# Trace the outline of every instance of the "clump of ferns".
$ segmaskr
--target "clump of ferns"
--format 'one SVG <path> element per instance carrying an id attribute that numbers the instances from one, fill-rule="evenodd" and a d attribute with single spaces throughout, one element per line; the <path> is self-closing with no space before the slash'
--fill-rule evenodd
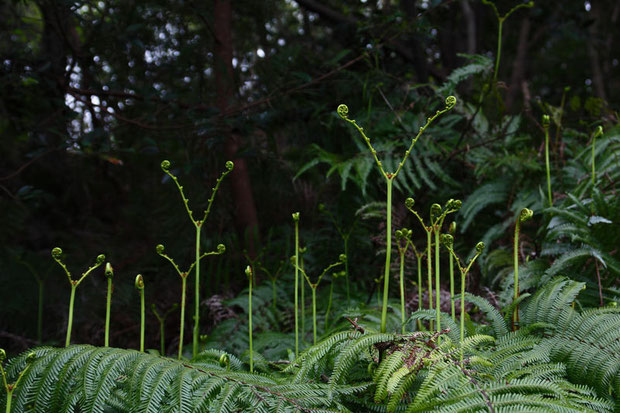
<path id="1" fill-rule="evenodd" d="M 389 276 L 391 261 L 391 252 L 392 230 L 391 226 L 392 206 L 392 187 L 394 182 L 410 154 L 413 147 L 426 129 L 437 117 L 453 108 L 456 104 L 456 98 L 450 95 L 445 101 L 445 108 L 437 111 L 434 115 L 428 118 L 426 123 L 420 128 L 416 136 L 411 140 L 411 144 L 394 172 L 386 172 L 383 167 L 382 163 L 377 156 L 377 152 L 371 143 L 370 139 L 365 133 L 363 128 L 359 126 L 354 119 L 349 119 L 348 114 L 349 110 L 347 106 L 343 104 L 339 105 L 337 109 L 338 115 L 356 128 L 366 143 L 375 160 L 380 171 L 385 180 L 387 189 L 386 200 L 386 256 L 383 279 L 384 284 L 383 289 L 383 298 L 381 318 L 381 331 L 386 332 L 387 309 L 389 292 Z"/>
<path id="2" fill-rule="evenodd" d="M 180 193 L 185 208 L 189 218 L 195 228 L 195 260 L 193 265 L 195 265 L 195 300 L 194 323 L 192 353 L 194 358 L 197 354 L 198 350 L 199 332 L 200 306 L 200 260 L 203 256 L 200 251 L 201 239 L 201 229 L 208 216 L 214 201 L 217 192 L 224 178 L 233 170 L 234 166 L 233 161 L 227 161 L 225 165 L 226 169 L 217 180 L 207 204 L 207 208 L 204 211 L 202 219 L 195 219 L 192 211 L 189 206 L 189 199 L 184 195 L 183 186 L 179 185 L 178 178 L 170 171 L 171 163 L 167 160 L 161 161 L 161 169 L 172 179 Z M 182 293 L 185 294 L 185 289 Z M 181 311 L 184 312 L 184 307 Z M 182 339 L 180 344 L 182 346 Z"/>

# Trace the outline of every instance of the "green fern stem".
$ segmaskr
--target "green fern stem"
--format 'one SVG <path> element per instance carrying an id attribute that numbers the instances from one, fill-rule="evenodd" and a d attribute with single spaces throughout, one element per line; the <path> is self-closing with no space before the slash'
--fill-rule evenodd
<path id="1" fill-rule="evenodd" d="M 299 304 L 298 300 L 299 288 L 299 216 L 299 212 L 297 212 L 292 214 L 294 222 L 295 228 L 295 254 L 294 258 L 295 268 L 294 293 L 294 305 L 295 313 L 294 317 L 295 331 L 295 356 L 297 359 L 299 352 L 299 333 L 298 312 Z"/>
<path id="2" fill-rule="evenodd" d="M 426 227 L 427 239 L 427 275 L 428 291 L 429 295 L 428 300 L 428 306 L 429 310 L 433 311 L 433 296 L 432 273 L 432 257 L 431 253 L 432 245 L 432 231 Z M 430 330 L 434 330 L 433 320 L 430 320 Z"/>
<path id="3" fill-rule="evenodd" d="M 165 356 L 165 321 L 171 312 L 173 312 L 179 306 L 176 302 L 171 308 L 162 315 L 159 314 L 154 304 L 151 305 L 151 309 L 154 314 L 158 320 L 160 329 L 160 355 Z"/>
<path id="4" fill-rule="evenodd" d="M 441 330 L 441 319 L 440 315 L 441 311 L 440 288 L 440 263 L 439 259 L 440 253 L 440 242 L 439 244 L 440 229 L 439 225 L 435 225 L 435 228 L 433 229 L 435 242 L 435 283 L 436 305 L 436 321 L 437 325 L 436 330 L 439 333 Z M 442 336 L 438 336 L 438 342 L 439 344 Z"/>
<path id="5" fill-rule="evenodd" d="M 142 275 L 138 274 L 135 280 L 135 287 L 139 290 L 140 296 L 140 312 L 141 316 L 140 327 L 140 351 L 144 353 L 145 329 L 145 304 L 144 287 L 144 283 Z"/>
<path id="6" fill-rule="evenodd" d="M 249 288 L 248 299 L 248 328 L 249 344 L 250 366 L 250 372 L 253 373 L 253 339 L 252 316 L 252 298 L 253 276 L 252 267 L 248 265 L 245 270 L 245 273 L 248 279 Z"/>
<path id="7" fill-rule="evenodd" d="M 422 290 L 422 270 L 421 266 L 422 254 L 416 254 L 417 262 L 417 268 L 418 290 L 418 311 L 422 310 L 423 306 L 422 300 L 423 295 Z M 421 330 L 422 326 L 422 322 L 418 319 L 417 321 L 418 325 L 418 330 Z"/>
<path id="8" fill-rule="evenodd" d="M 181 304 L 180 327 L 179 339 L 178 356 L 178 360 L 180 360 L 182 356 L 183 345 L 184 337 L 184 325 L 185 315 L 186 299 L 187 273 L 181 274 L 182 282 L 182 291 Z"/>
<path id="9" fill-rule="evenodd" d="M 70 344 L 71 336 L 73 321 L 73 317 L 75 297 L 75 293 L 78 285 L 73 283 L 75 282 L 72 280 L 69 307 L 69 312 L 67 328 L 65 344 L 65 347 L 68 347 Z"/>
<path id="10" fill-rule="evenodd" d="M 449 256 L 449 263 L 450 285 L 450 291 L 451 313 L 452 318 L 456 323 L 455 308 L 455 302 L 454 295 L 455 297 L 454 288 L 454 263 L 452 254 L 448 254 Z M 449 233 L 452 235 L 456 232 L 456 222 L 453 221 L 450 225 L 449 229 Z"/>
<path id="11" fill-rule="evenodd" d="M 7 399 L 5 409 L 5 413 L 10 413 L 11 411 L 12 400 L 13 394 L 17 388 L 20 381 L 36 357 L 36 353 L 32 352 L 27 355 L 25 368 L 20 372 L 16 381 L 12 384 L 8 383 L 7 379 L 7 375 L 2 365 L 2 363 L 6 357 L 6 354 L 4 350 L 0 348 L 0 374 L 2 377 L 4 388 L 7 394 Z"/>
<path id="12" fill-rule="evenodd" d="M 543 115 L 543 120 L 542 122 L 545 135 L 545 157 L 546 171 L 547 185 L 548 199 L 549 207 L 551 207 L 553 203 L 552 193 L 551 188 L 550 165 L 549 146 L 549 129 L 550 121 L 548 115 Z"/>
<path id="13" fill-rule="evenodd" d="M 394 176 L 386 177 L 387 191 L 387 203 L 386 212 L 387 216 L 386 223 L 386 259 L 384 271 L 383 299 L 382 306 L 380 330 L 382 334 L 386 332 L 387 314 L 387 308 L 389 288 L 389 274 L 391 258 L 391 242 L 392 238 L 391 227 L 392 192 L 392 187 Z"/>
<path id="14" fill-rule="evenodd" d="M 324 330 L 327 331 L 329 323 L 328 323 L 330 311 L 331 311 L 332 304 L 333 294 L 334 285 L 336 277 L 336 274 L 334 274 L 331 281 L 330 286 L 330 290 L 328 298 L 328 304 L 327 309 L 325 313 L 325 326 Z"/>
<path id="15" fill-rule="evenodd" d="M 301 282 L 300 309 L 300 326 L 302 346 L 305 341 L 305 333 L 306 335 L 305 327 L 305 323 L 306 317 L 305 312 L 306 308 L 305 303 L 306 305 L 305 292 L 305 283 Z M 303 255 L 306 248 L 300 248 L 300 265 L 303 270 L 304 268 L 304 260 Z"/>
<path id="16" fill-rule="evenodd" d="M 110 327 L 111 305 L 112 285 L 113 271 L 112 266 L 107 262 L 105 270 L 105 275 L 107 279 L 107 284 L 108 284 L 107 288 L 106 309 L 105 330 L 104 343 L 104 347 L 109 347 L 109 333 Z"/>
<path id="17" fill-rule="evenodd" d="M 405 302 L 404 279 L 404 250 L 400 255 L 400 285 L 401 307 L 401 333 L 405 335 L 405 322 L 406 318 L 405 313 Z"/>
<path id="18" fill-rule="evenodd" d="M 195 248 L 195 298 L 194 321 L 192 353 L 192 358 L 196 358 L 198 353 L 199 337 L 199 328 L 200 306 L 200 240 L 202 224 L 201 220 L 194 223 L 196 229 Z"/>
<path id="19" fill-rule="evenodd" d="M 519 278 L 518 271 L 519 261 L 518 257 L 519 247 L 519 236 L 521 223 L 526 221 L 533 216 L 533 211 L 527 208 L 523 208 L 520 212 L 515 224 L 514 238 L 513 245 L 513 250 L 514 294 L 513 298 L 514 302 L 517 302 L 519 295 Z M 512 323 L 513 321 L 513 331 L 517 328 L 519 321 L 518 304 L 514 308 Z"/>
<path id="20" fill-rule="evenodd" d="M 316 302 L 316 287 L 311 287 L 312 293 L 312 303 L 313 323 L 313 345 L 316 345 L 317 335 L 317 329 Z"/>
<path id="21" fill-rule="evenodd" d="M 592 184 L 592 188 L 594 188 L 596 180 L 595 163 L 595 148 L 596 138 L 602 135 L 603 134 L 603 130 L 601 126 L 599 125 L 593 135 L 592 141 L 591 160 L 591 164 Z"/>

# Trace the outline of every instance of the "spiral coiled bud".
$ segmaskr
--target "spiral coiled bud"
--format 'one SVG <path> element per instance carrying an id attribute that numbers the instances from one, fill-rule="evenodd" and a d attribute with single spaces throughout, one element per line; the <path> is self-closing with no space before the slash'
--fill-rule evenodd
<path id="1" fill-rule="evenodd" d="M 337 107 L 337 111 L 338 115 L 344 119 L 347 119 L 348 117 L 348 110 L 349 112 L 347 105 L 343 104 L 341 104 Z"/>
<path id="2" fill-rule="evenodd" d="M 225 245 L 221 244 L 218 244 L 217 249 L 218 254 L 222 254 L 225 253 L 226 249 Z"/>
<path id="3" fill-rule="evenodd" d="M 415 205 L 415 202 L 413 198 L 409 197 L 410 198 L 407 198 L 405 202 L 405 206 L 410 209 Z"/>
<path id="4" fill-rule="evenodd" d="M 251 279 L 252 275 L 252 270 L 251 266 L 247 265 L 249 266 L 246 266 L 245 273 L 246 276 Z"/>
<path id="5" fill-rule="evenodd" d="M 113 269 L 112 265 L 108 262 L 107 264 L 106 262 L 105 270 L 104 272 L 106 277 L 108 278 L 112 278 L 114 274 L 113 273 Z"/>
<path id="6" fill-rule="evenodd" d="M 228 171 L 232 171 L 234 167 L 234 163 L 231 161 L 227 161 L 225 165 L 225 166 Z"/>
<path id="7" fill-rule="evenodd" d="M 106 258 L 104 254 L 101 254 L 97 256 L 96 260 L 96 264 L 99 265 L 103 264 L 104 260 L 105 262 L 105 258 Z"/>
<path id="8" fill-rule="evenodd" d="M 532 218 L 533 216 L 533 212 L 532 210 L 527 208 L 523 208 L 520 213 L 519 216 L 519 220 L 521 223 L 526 221 Z"/>
<path id="9" fill-rule="evenodd" d="M 445 101 L 446 107 L 447 109 L 451 109 L 452 108 L 456 105 L 457 101 L 457 98 L 454 96 L 448 96 Z"/>
<path id="10" fill-rule="evenodd" d="M 403 238 L 403 234 L 402 230 L 396 230 L 395 233 L 395 237 L 398 241 L 399 240 Z"/>
<path id="11" fill-rule="evenodd" d="M 164 253 L 164 249 L 165 249 L 164 245 L 160 244 L 159 243 L 156 247 L 156 253 L 160 255 Z"/>
<path id="12" fill-rule="evenodd" d="M 343 263 L 346 262 L 347 258 L 348 257 L 344 254 L 340 254 L 339 257 L 339 261 Z"/>
<path id="13" fill-rule="evenodd" d="M 59 260 L 61 257 L 63 252 L 61 248 L 57 247 L 56 247 L 52 249 L 51 254 L 54 259 Z"/>
<path id="14" fill-rule="evenodd" d="M 135 279 L 135 287 L 139 290 L 143 290 L 145 286 L 143 278 L 141 274 L 138 274 Z"/>
<path id="15" fill-rule="evenodd" d="M 545 114 L 542 117 L 542 125 L 545 129 L 549 128 L 550 123 L 550 119 L 549 115 Z"/>
<path id="16" fill-rule="evenodd" d="M 31 364 L 36 358 L 36 354 L 35 352 L 31 352 L 27 355 L 26 359 L 26 363 L 28 364 Z"/>
<path id="17" fill-rule="evenodd" d="M 454 234 L 456 231 L 456 223 L 454 220 L 450 225 L 448 230 L 450 234 Z"/>
<path id="18" fill-rule="evenodd" d="M 300 218 L 300 213 L 298 212 L 294 212 L 296 213 L 292 213 L 292 217 L 295 222 L 298 222 Z"/>
<path id="19" fill-rule="evenodd" d="M 452 249 L 454 241 L 454 239 L 452 235 L 448 234 L 442 234 L 441 237 L 441 242 L 446 248 L 451 249 Z"/>
<path id="20" fill-rule="evenodd" d="M 430 211 L 432 217 L 441 215 L 442 209 L 440 205 L 436 203 L 435 203 L 433 204 L 432 205 Z"/>
<path id="21" fill-rule="evenodd" d="M 5 350 L 0 348 L 0 363 L 6 359 L 6 354 Z"/>
<path id="22" fill-rule="evenodd" d="M 171 165 L 170 161 L 166 160 L 165 160 L 161 162 L 161 167 L 164 172 L 168 172 Z"/>
<path id="23" fill-rule="evenodd" d="M 485 243 L 483 242 L 478 242 L 475 247 L 478 254 L 480 254 L 484 251 L 485 245 Z"/>
<path id="24" fill-rule="evenodd" d="M 223 353 L 220 357 L 219 359 L 219 363 L 221 367 L 229 368 L 228 367 L 230 362 L 230 357 L 227 353 Z"/>

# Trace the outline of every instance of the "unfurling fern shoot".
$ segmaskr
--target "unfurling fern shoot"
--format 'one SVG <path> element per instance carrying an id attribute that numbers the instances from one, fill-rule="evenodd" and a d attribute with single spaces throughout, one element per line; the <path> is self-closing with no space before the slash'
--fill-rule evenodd
<path id="1" fill-rule="evenodd" d="M 17 380 L 13 383 L 8 383 L 7 378 L 7 374 L 3 368 L 2 364 L 6 358 L 6 354 L 4 350 L 0 348 L 0 373 L 2 376 L 3 386 L 7 394 L 7 398 L 5 412 L 10 413 L 11 411 L 12 398 L 13 394 L 17 388 L 20 381 L 32 363 L 35 359 L 36 355 L 34 352 L 29 353 L 26 359 L 26 365 L 23 370 L 19 374 Z"/>
<path id="2" fill-rule="evenodd" d="M 454 239 L 452 235 L 448 234 L 443 234 L 441 238 L 442 243 L 454 258 L 461 274 L 461 288 L 460 301 L 461 305 L 460 324 L 460 340 L 461 346 L 464 342 L 464 333 L 465 325 L 464 327 L 465 304 L 465 287 L 467 274 L 475 261 L 484 250 L 485 246 L 484 242 L 480 242 L 475 246 L 476 253 L 472 259 L 469 262 L 466 267 L 462 266 L 458 257 L 454 251 L 453 248 Z M 463 354 L 461 351 L 461 362 L 463 359 Z"/>
<path id="3" fill-rule="evenodd" d="M 156 308 L 155 304 L 151 304 L 151 309 L 154 314 L 158 320 L 160 327 L 160 355 L 165 356 L 165 321 L 169 314 L 176 310 L 178 307 L 178 303 L 174 303 L 173 306 L 164 313 L 160 315 Z"/>
<path id="4" fill-rule="evenodd" d="M 84 272 L 78 280 L 73 280 L 69 271 L 65 264 L 62 261 L 62 249 L 57 247 L 51 250 L 52 257 L 61 267 L 65 272 L 71 286 L 71 291 L 69 307 L 69 313 L 65 346 L 68 347 L 70 343 L 73 320 L 73 314 L 75 298 L 75 292 L 78 286 L 93 270 L 102 265 L 105 260 L 105 255 L 101 254 L 97 257 L 94 265 L 88 268 L 86 272 Z"/>
<path id="5" fill-rule="evenodd" d="M 299 296 L 299 250 L 299 222 L 300 216 L 299 212 L 294 212 L 292 216 L 294 222 L 295 230 L 295 246 L 294 265 L 295 269 L 294 292 L 294 313 L 295 335 L 295 356 L 297 359 L 299 352 L 299 331 L 298 318 Z"/>
<path id="6" fill-rule="evenodd" d="M 113 283 L 112 281 L 113 277 L 113 268 L 109 262 L 105 265 L 105 270 L 104 274 L 107 279 L 107 285 L 108 283 L 107 289 L 106 308 L 105 331 L 104 346 L 109 348 L 109 337 L 111 305 L 111 299 Z"/>
<path id="7" fill-rule="evenodd" d="M 178 350 L 178 359 L 181 360 L 182 353 L 184 330 L 185 307 L 186 301 L 186 290 L 187 278 L 190 273 L 198 261 L 204 257 L 210 255 L 219 255 L 224 253 L 226 249 L 223 244 L 219 244 L 216 251 L 207 252 L 198 257 L 198 260 L 192 263 L 187 271 L 183 272 L 172 258 L 165 254 L 163 244 L 156 245 L 157 254 L 168 260 L 173 266 L 181 278 L 182 282 L 181 312 L 180 319 L 179 347 Z"/>
<path id="8" fill-rule="evenodd" d="M 143 278 L 141 274 L 138 274 L 135 279 L 135 286 L 138 290 L 140 294 L 140 303 L 141 301 L 140 310 L 141 317 L 140 328 L 140 351 L 144 353 L 145 329 L 145 301 L 144 290 L 145 286 Z"/>
<path id="9" fill-rule="evenodd" d="M 522 223 L 532 218 L 533 214 L 532 210 L 527 208 L 523 208 L 520 212 L 515 224 L 514 238 L 513 249 L 514 281 L 514 302 L 517 302 L 519 295 L 519 282 L 518 271 L 519 259 L 518 261 L 519 253 L 519 236 L 521 223 Z M 514 331 L 519 321 L 518 307 L 518 303 L 515 307 L 513 315 L 513 329 Z"/>
<path id="10" fill-rule="evenodd" d="M 455 297 L 454 286 L 454 260 L 452 254 L 449 254 L 449 262 L 450 284 L 450 294 L 451 310 L 451 314 L 453 321 L 456 321 L 455 310 L 455 302 L 454 295 Z M 449 234 L 453 236 L 456 231 L 456 222 L 453 221 L 449 227 Z"/>
<path id="11" fill-rule="evenodd" d="M 386 257 L 384 273 L 383 300 L 381 318 L 381 332 L 385 333 L 386 329 L 387 313 L 387 307 L 389 288 L 389 272 L 391 261 L 391 244 L 392 232 L 391 228 L 392 190 L 393 182 L 398 175 L 411 152 L 412 148 L 425 130 L 437 117 L 453 108 L 456 104 L 456 97 L 450 96 L 445 99 L 445 108 L 437 111 L 434 115 L 428 118 L 424 126 L 420 127 L 418 134 L 412 139 L 411 144 L 405 153 L 395 172 L 391 173 L 384 170 L 381 161 L 378 159 L 376 151 L 371 144 L 370 140 L 364 132 L 363 128 L 358 125 L 355 120 L 348 118 L 348 107 L 343 104 L 339 105 L 336 112 L 345 120 L 352 124 L 358 131 L 365 141 L 376 162 L 377 165 L 386 182 L 387 191 L 386 224 Z"/>
<path id="12" fill-rule="evenodd" d="M 302 273 L 308 284 L 311 288 L 312 292 L 313 322 L 313 344 L 316 344 L 317 336 L 317 332 L 316 299 L 316 291 L 318 287 L 321 280 L 327 272 L 333 268 L 346 262 L 346 257 L 344 254 L 340 254 L 338 262 L 331 264 L 324 269 L 317 279 L 317 281 L 313 283 L 310 279 L 306 272 L 303 268 L 296 266 Z"/>
<path id="13" fill-rule="evenodd" d="M 208 201 L 207 207 L 204 212 L 202 219 L 196 220 L 193 216 L 193 211 L 189 209 L 189 200 L 184 195 L 183 188 L 179 183 L 177 177 L 170 172 L 171 163 L 167 160 L 161 162 L 161 169 L 173 180 L 179 191 L 186 210 L 191 221 L 195 228 L 195 260 L 194 265 L 196 266 L 195 289 L 195 308 L 192 352 L 194 359 L 198 352 L 199 330 L 199 321 L 200 311 L 199 307 L 200 301 L 200 261 L 201 257 L 200 250 L 200 243 L 201 229 L 209 214 L 216 194 L 224 178 L 233 170 L 234 166 L 233 161 L 227 161 L 225 165 L 226 169 L 217 180 L 215 185 L 212 189 L 211 196 Z"/>
<path id="14" fill-rule="evenodd" d="M 252 327 L 252 291 L 253 277 L 252 268 L 248 265 L 245 270 L 245 274 L 248 279 L 249 288 L 248 297 L 248 324 L 249 346 L 250 368 L 250 372 L 253 372 L 253 342 L 252 338 L 253 334 Z"/>

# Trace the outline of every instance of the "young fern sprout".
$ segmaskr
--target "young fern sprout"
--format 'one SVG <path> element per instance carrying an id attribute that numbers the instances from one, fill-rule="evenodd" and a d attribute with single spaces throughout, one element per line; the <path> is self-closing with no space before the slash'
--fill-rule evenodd
<path id="1" fill-rule="evenodd" d="M 172 258 L 167 255 L 164 251 L 165 247 L 161 244 L 156 246 L 157 254 L 168 260 L 173 266 L 181 278 L 182 282 L 181 314 L 180 319 L 180 331 L 179 338 L 178 359 L 181 360 L 184 334 L 184 324 L 186 300 L 186 292 L 187 278 L 193 269 L 202 258 L 211 255 L 222 255 L 227 250 L 223 244 L 219 244 L 216 251 L 204 253 L 198 257 L 197 261 L 192 263 L 187 271 L 183 272 Z"/>
<path id="2" fill-rule="evenodd" d="M 519 282 L 518 269 L 519 236 L 521 223 L 525 222 L 533 217 L 533 210 L 527 208 L 523 208 L 520 212 L 515 224 L 513 248 L 514 281 L 514 296 L 513 298 L 516 303 L 519 297 Z M 513 321 L 513 332 L 518 324 L 519 320 L 518 308 L 518 304 L 514 308 L 512 323 Z"/>
<path id="3" fill-rule="evenodd" d="M 591 160 L 592 182 L 592 189 L 594 189 L 596 179 L 595 166 L 595 148 L 596 138 L 602 135 L 603 134 L 603 130 L 602 126 L 599 125 L 596 129 L 592 137 L 592 143 Z"/>
<path id="4" fill-rule="evenodd" d="M 343 265 L 346 261 L 346 254 L 340 254 L 338 262 L 331 264 L 324 269 L 317 279 L 317 281 L 313 283 L 310 279 L 306 272 L 303 268 L 297 266 L 298 269 L 302 274 L 311 288 L 312 292 L 313 321 L 313 344 L 316 344 L 317 336 L 317 327 L 316 304 L 316 291 L 322 279 L 328 271 L 335 267 L 339 265 Z"/>
<path id="5" fill-rule="evenodd" d="M 253 275 L 252 268 L 248 265 L 245 270 L 245 274 L 248 279 L 249 288 L 248 299 L 248 324 L 249 346 L 250 368 L 250 372 L 253 372 L 253 343 L 252 338 L 253 340 L 252 319 L 252 295 Z"/>
<path id="6" fill-rule="evenodd" d="M 479 242 L 475 247 L 476 253 L 469 262 L 466 267 L 462 266 L 458 257 L 453 249 L 453 245 L 454 239 L 452 235 L 448 234 L 443 234 L 441 237 L 441 241 L 445 247 L 454 258 L 461 274 L 461 285 L 460 302 L 461 306 L 460 321 L 460 340 L 461 346 L 464 342 L 464 335 L 465 327 L 464 323 L 465 307 L 465 287 L 467 274 L 476 260 L 482 253 L 484 251 L 485 245 L 483 242 Z M 463 359 L 463 351 L 461 351 L 461 362 Z"/>
<path id="7" fill-rule="evenodd" d="M 160 327 L 160 355 L 165 356 L 165 321 L 169 314 L 176 310 L 178 307 L 178 303 L 174 303 L 173 306 L 164 313 L 160 315 L 156 308 L 155 304 L 151 304 L 151 310 L 154 314 L 158 320 Z"/>
<path id="8" fill-rule="evenodd" d="M 284 266 L 284 260 L 281 260 L 279 263 L 277 268 L 275 272 L 268 269 L 260 263 L 258 263 L 257 267 L 266 274 L 269 278 L 271 282 L 272 286 L 272 306 L 273 310 L 276 310 L 277 296 L 277 291 L 276 286 L 278 277 L 282 270 Z"/>
<path id="9" fill-rule="evenodd" d="M 112 281 L 114 273 L 113 272 L 113 268 L 109 262 L 106 264 L 104 273 L 108 283 L 107 289 L 106 308 L 105 331 L 104 346 L 109 348 L 109 333 L 110 325 L 111 305 L 111 301 L 112 289 L 113 285 Z"/>
<path id="10" fill-rule="evenodd" d="M 504 16 L 500 16 L 497 8 L 493 2 L 488 0 L 482 0 L 483 4 L 491 6 L 497 18 L 498 22 L 498 40 L 496 58 L 493 81 L 496 82 L 498 74 L 499 65 L 501 53 L 502 45 L 502 35 L 503 23 L 510 15 L 516 11 L 521 8 L 530 8 L 534 6 L 534 2 L 522 3 L 515 6 L 510 9 Z"/>
<path id="11" fill-rule="evenodd" d="M 36 280 L 38 287 L 38 300 L 37 323 L 37 343 L 42 345 L 43 314 L 44 294 L 45 281 L 48 275 L 47 273 L 44 277 L 40 276 L 38 272 L 29 262 L 25 261 L 20 257 L 17 257 L 17 261 L 26 267 Z"/>
<path id="12" fill-rule="evenodd" d="M 303 345 L 305 340 L 305 336 L 306 332 L 305 327 L 306 314 L 305 312 L 306 308 L 305 287 L 305 283 L 302 281 L 300 285 L 300 317 L 300 322 L 301 340 Z M 300 268 L 305 269 L 304 262 L 304 255 L 307 250 L 307 247 L 299 247 L 299 262 Z"/>
<path id="13" fill-rule="evenodd" d="M 142 274 L 138 274 L 135 279 L 135 288 L 139 291 L 140 295 L 140 303 L 141 301 L 140 310 L 141 317 L 140 328 L 140 352 L 144 352 L 145 332 L 145 301 L 144 290 L 145 286 Z"/>
<path id="14" fill-rule="evenodd" d="M 550 208 L 553 204 L 553 201 L 551 187 L 550 167 L 549 144 L 549 135 L 550 117 L 546 114 L 542 116 L 542 123 L 545 135 L 545 158 L 546 172 L 547 184 L 548 202 Z"/>
<path id="15" fill-rule="evenodd" d="M 400 262 L 400 288 L 401 310 L 401 333 L 405 335 L 405 322 L 406 318 L 405 311 L 405 301 L 404 278 L 404 267 L 405 255 L 409 245 L 411 242 L 412 231 L 408 229 L 404 228 L 403 229 L 395 231 L 395 236 L 397 243 L 397 247 L 399 252 Z M 400 244 L 403 240 L 404 245 Z"/>
<path id="16" fill-rule="evenodd" d="M 377 152 L 372 145 L 370 139 L 364 132 L 363 128 L 358 125 L 356 121 L 348 118 L 348 107 L 343 104 L 339 105 L 337 109 L 338 115 L 356 128 L 366 143 L 375 160 L 378 167 L 386 182 L 387 192 L 386 198 L 387 202 L 386 211 L 386 257 L 384 269 L 384 275 L 383 298 L 381 318 L 381 332 L 386 333 L 387 310 L 387 306 L 389 291 L 389 272 L 391 261 L 391 247 L 392 231 L 391 227 L 392 203 L 392 189 L 393 183 L 410 154 L 413 147 L 426 129 L 437 117 L 453 108 L 456 104 L 456 97 L 452 96 L 448 96 L 445 101 L 445 108 L 437 111 L 434 115 L 428 118 L 426 123 L 419 130 L 417 134 L 413 139 L 403 158 L 394 172 L 387 172 L 383 169 L 383 165 L 377 156 Z"/>
<path id="17" fill-rule="evenodd" d="M 449 262 L 450 284 L 450 291 L 451 313 L 452 318 L 456 323 L 455 308 L 455 302 L 454 295 L 455 297 L 454 286 L 454 260 L 452 254 L 449 254 Z M 453 221 L 449 227 L 449 234 L 454 236 L 456 229 L 456 222 Z"/>
<path id="18" fill-rule="evenodd" d="M 300 213 L 296 212 L 291 214 L 294 222 L 295 230 L 295 245 L 294 266 L 295 270 L 294 285 L 294 313 L 295 335 L 295 356 L 297 359 L 299 352 L 299 323 L 298 325 L 299 292 L 299 226 Z"/>
<path id="19" fill-rule="evenodd" d="M 191 221 L 195 228 L 195 263 L 196 268 L 195 287 L 195 306 L 192 353 L 194 359 L 198 353 L 200 304 L 200 243 L 201 229 L 209 214 L 216 194 L 224 178 L 233 170 L 234 166 L 233 161 L 227 161 L 225 165 L 226 169 L 217 180 L 207 204 L 207 208 L 204 211 L 202 219 L 194 219 L 193 212 L 189 207 L 189 200 L 185 195 L 183 191 L 183 186 L 180 185 L 176 176 L 170 172 L 171 162 L 165 159 L 161 164 L 162 170 L 173 180 L 179 191 L 187 213 Z"/>
<path id="20" fill-rule="evenodd" d="M 68 269 L 62 260 L 63 250 L 57 247 L 52 249 L 51 253 L 52 257 L 61 267 L 65 272 L 71 286 L 71 291 L 69 307 L 69 312 L 65 345 L 67 348 L 70 344 L 73 319 L 73 315 L 75 299 L 75 293 L 78 286 L 93 270 L 102 265 L 105 260 L 105 255 L 101 254 L 97 256 L 95 264 L 88 268 L 81 276 L 78 280 L 73 280 Z"/>
<path id="21" fill-rule="evenodd" d="M 26 365 L 23 370 L 19 374 L 17 380 L 13 383 L 9 383 L 7 379 L 7 374 L 3 368 L 2 364 L 6 358 L 6 354 L 4 350 L 0 348 L 0 373 L 2 376 L 3 386 L 7 394 L 7 398 L 5 410 L 5 413 L 11 413 L 11 407 L 13 394 L 17 388 L 21 379 L 29 368 L 36 357 L 36 353 L 33 352 L 29 353 L 26 359 Z"/>

